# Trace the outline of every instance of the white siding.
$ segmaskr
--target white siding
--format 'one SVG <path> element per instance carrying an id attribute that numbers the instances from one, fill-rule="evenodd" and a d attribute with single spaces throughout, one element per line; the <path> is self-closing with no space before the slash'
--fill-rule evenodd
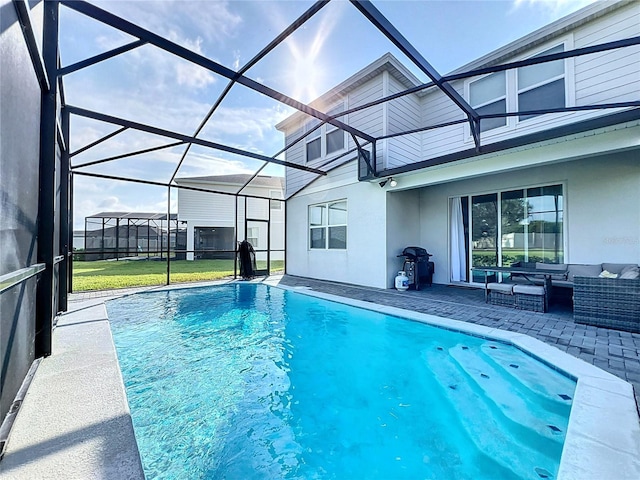
<path id="1" fill-rule="evenodd" d="M 197 220 L 209 223 L 214 221 L 217 226 L 235 226 L 234 211 L 234 196 L 208 193 L 189 190 L 178 189 L 178 216 L 179 220 Z"/>
<path id="2" fill-rule="evenodd" d="M 383 134 L 382 105 L 378 105 L 343 117 L 343 121 L 353 127 L 373 136 L 379 136 Z M 346 103 L 346 108 L 349 109 L 383 97 L 383 91 L 382 74 L 360 86 L 349 94 Z M 286 168 L 286 197 L 289 197 L 318 177 L 319 175 L 292 168 Z M 286 151 L 285 157 L 287 161 L 303 165 L 305 164 L 305 142 L 303 141 Z M 302 134 L 302 127 L 292 133 L 287 132 L 285 141 L 288 143 Z M 327 162 L 325 157 L 305 165 L 312 167 L 317 167 Z M 347 149 L 356 148 L 350 135 L 347 135 Z M 335 162 L 338 164 L 350 157 L 344 157 Z M 351 156 L 355 158 L 355 153 Z"/>
<path id="3" fill-rule="evenodd" d="M 586 105 L 640 100 L 640 46 L 634 46 L 602 53 L 568 59 L 565 63 L 565 71 L 568 88 L 568 105 Z M 581 48 L 640 35 L 640 1 L 630 4 L 558 38 L 549 40 L 547 44 L 505 61 L 513 61 L 528 57 L 564 41 L 567 49 Z M 482 141 L 484 145 L 584 120 L 614 113 L 612 110 L 594 110 L 561 114 L 549 114 L 518 123 L 515 118 L 509 120 L 511 127 L 481 133 Z M 456 126 L 425 132 L 422 136 L 422 161 L 460 151 L 474 148 L 468 125 L 462 124 Z M 464 118 L 464 114 L 443 94 L 436 91 L 423 97 L 423 124 L 432 125 Z M 464 95 L 463 82 L 454 85 L 459 92 Z"/>
<path id="4" fill-rule="evenodd" d="M 434 158 L 463 149 L 464 142 L 465 128 L 464 124 L 455 125 L 426 131 L 421 134 L 422 144 L 422 160 Z M 455 104 L 452 100 L 438 90 L 431 90 L 426 96 L 422 98 L 422 121 L 424 126 L 431 126 L 458 120 L 466 118 L 464 114 Z M 462 95 L 464 93 L 461 88 L 460 84 L 456 84 L 456 90 Z"/>
<path id="5" fill-rule="evenodd" d="M 399 98 L 389 103 L 387 107 L 388 109 L 387 119 L 388 125 L 388 134 L 393 134 L 416 129 L 421 126 L 421 116 L 420 99 L 414 94 L 410 94 Z M 391 168 L 419 161 L 421 157 L 421 133 L 412 134 L 394 138 L 387 140 L 387 151 L 386 168 Z M 406 87 L 393 77 L 389 76 L 388 90 L 387 95 L 394 94 L 406 90 Z"/>
<path id="6" fill-rule="evenodd" d="M 349 118 L 350 125 L 359 130 L 374 137 L 382 136 L 385 132 L 384 121 L 384 111 L 385 107 L 382 105 L 377 105 L 351 114 L 350 113 Z M 349 94 L 347 108 L 350 109 L 384 97 L 384 92 L 383 75 L 380 75 Z M 376 163 L 379 169 L 383 164 L 383 149 L 377 148 Z M 356 148 L 353 139 L 349 135 L 347 144 L 349 149 Z"/>

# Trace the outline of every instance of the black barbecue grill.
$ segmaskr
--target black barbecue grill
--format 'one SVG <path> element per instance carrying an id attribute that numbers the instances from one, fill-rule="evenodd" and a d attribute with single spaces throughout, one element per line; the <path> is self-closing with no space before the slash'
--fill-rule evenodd
<path id="1" fill-rule="evenodd" d="M 422 285 L 426 285 L 431 286 L 435 267 L 435 263 L 428 260 L 432 255 L 428 253 L 426 249 L 419 247 L 412 246 L 404 248 L 402 253 L 397 257 L 404 257 L 403 270 L 407 276 L 409 289 L 420 290 Z"/>

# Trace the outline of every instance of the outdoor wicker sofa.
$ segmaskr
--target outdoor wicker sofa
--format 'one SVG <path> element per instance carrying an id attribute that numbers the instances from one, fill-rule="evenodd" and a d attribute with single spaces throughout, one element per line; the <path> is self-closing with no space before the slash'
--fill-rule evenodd
<path id="1" fill-rule="evenodd" d="M 584 324 L 640 333 L 640 279 L 637 275 L 640 268 L 637 264 L 603 263 L 601 264 L 558 264 L 556 268 L 567 273 L 551 276 L 551 283 L 554 289 L 557 287 L 573 289 L 573 300 L 574 322 Z M 514 274 L 511 280 L 515 283 L 521 283 L 528 282 L 542 285 L 545 277 L 533 275 L 525 279 Z M 552 264 L 518 262 L 515 266 L 546 269 L 553 268 Z"/>
<path id="2" fill-rule="evenodd" d="M 575 276 L 573 280 L 574 284 L 573 296 L 574 300 L 574 322 L 583 324 L 616 329 L 640 333 L 640 279 L 608 278 Z"/>

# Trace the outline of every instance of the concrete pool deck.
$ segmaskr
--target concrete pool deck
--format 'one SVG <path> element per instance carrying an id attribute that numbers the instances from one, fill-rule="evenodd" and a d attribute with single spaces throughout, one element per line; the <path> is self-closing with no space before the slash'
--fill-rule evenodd
<path id="1" fill-rule="evenodd" d="M 72 294 L 69 311 L 60 317 L 54 333 L 54 354 L 41 362 L 16 419 L 0 468 L 0 479 L 25 479 L 144 478 L 114 347 L 104 305 L 105 300 L 150 288 L 112 292 Z M 399 292 L 359 287 L 287 276 L 268 279 L 266 283 L 307 291 L 318 296 L 339 295 L 344 302 L 433 323 L 494 337 L 513 343 L 544 358 L 550 358 L 566 371 L 581 378 L 575 393 L 577 400 L 572 411 L 559 477 L 564 480 L 609 478 L 637 480 L 640 476 L 640 428 L 631 385 L 608 373 L 593 367 L 550 346 L 563 347 L 570 354 L 591 355 L 582 342 L 582 350 L 570 350 L 574 345 L 548 341 L 547 345 L 532 338 L 541 335 L 560 340 L 568 317 L 564 311 L 541 314 L 485 305 L 478 301 L 478 292 L 471 291 L 455 297 L 443 286 L 420 292 Z M 597 328 L 616 335 L 578 336 L 594 339 L 592 364 L 616 361 L 612 352 L 627 352 L 632 348 L 622 344 L 622 338 L 640 343 L 640 335 Z M 611 345 L 621 350 L 596 348 L 610 338 L 616 340 Z M 527 331 L 504 331 L 507 322 Z M 449 320 L 461 315 L 472 316 L 462 323 Z M 622 360 L 620 372 L 626 375 L 625 366 L 635 364 Z M 635 358 L 620 356 L 638 362 L 638 351 L 636 346 Z M 630 369 L 629 376 L 633 378 L 636 370 Z M 485 321 L 492 321 L 491 325 L 480 325 Z M 184 284 L 170 288 L 184 288 Z"/>

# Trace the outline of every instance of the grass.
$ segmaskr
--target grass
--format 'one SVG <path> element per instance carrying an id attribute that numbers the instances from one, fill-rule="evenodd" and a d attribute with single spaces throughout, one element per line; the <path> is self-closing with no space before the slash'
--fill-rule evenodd
<path id="1" fill-rule="evenodd" d="M 149 260 L 135 261 L 122 260 L 116 261 L 73 262 L 73 291 L 103 290 L 143 286 L 162 285 L 166 283 L 166 261 L 155 261 Z M 213 280 L 234 276 L 234 260 L 199 260 L 193 261 L 177 260 L 171 262 L 171 282 L 174 283 Z M 284 261 L 271 261 L 271 273 L 277 273 L 284 269 Z M 257 261 L 258 270 L 266 268 L 266 262 Z"/>

